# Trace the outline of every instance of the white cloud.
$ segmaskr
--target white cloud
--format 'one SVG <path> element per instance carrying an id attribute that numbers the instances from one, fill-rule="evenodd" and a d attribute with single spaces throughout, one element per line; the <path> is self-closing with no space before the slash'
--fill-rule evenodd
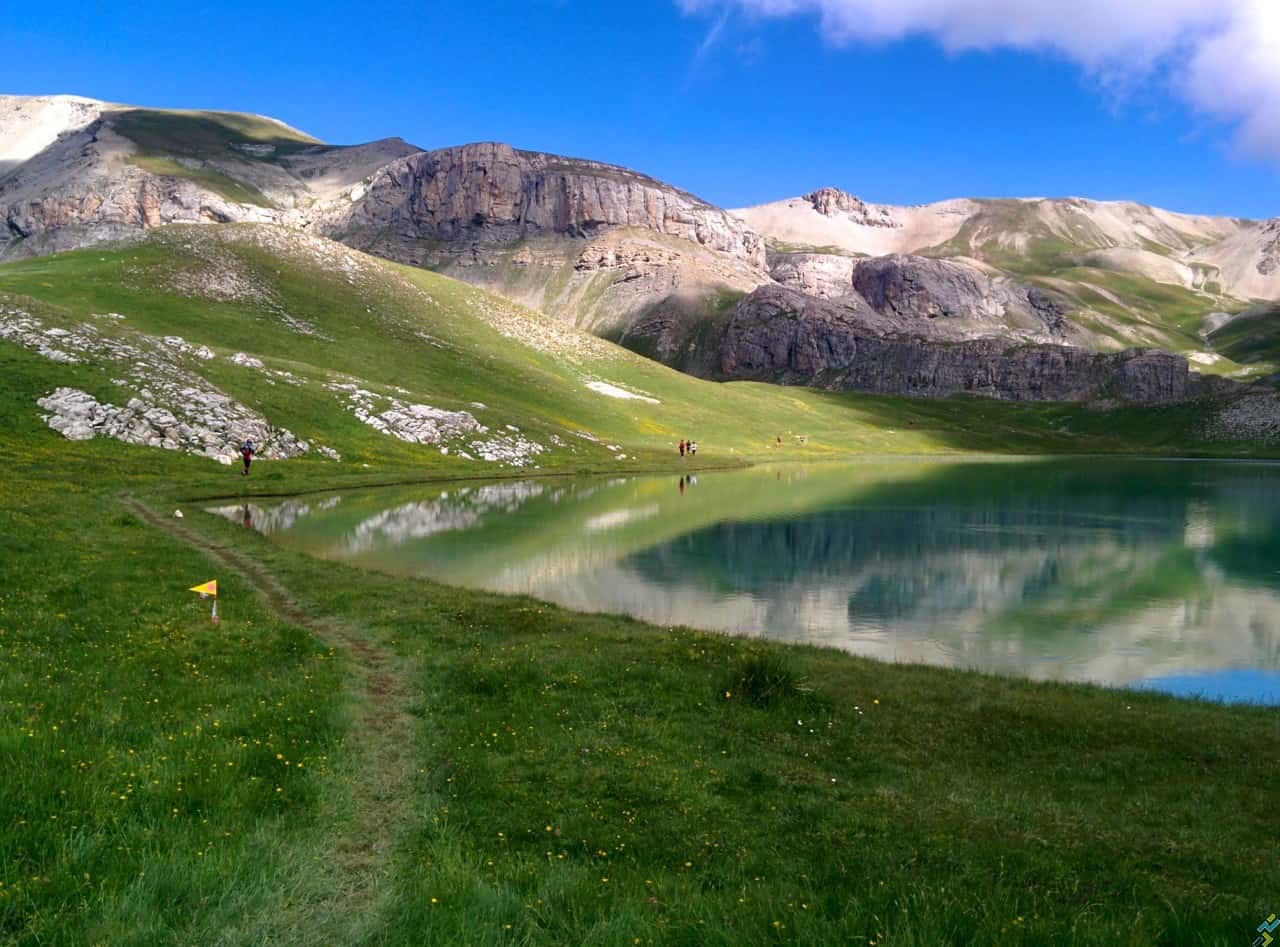
<path id="1" fill-rule="evenodd" d="M 817 14 L 823 35 L 834 44 L 889 42 L 911 36 L 930 36 L 949 51 L 1007 48 L 1051 53 L 1069 59 L 1108 84 L 1128 84 L 1156 79 L 1167 82 L 1192 107 L 1238 126 L 1238 142 L 1251 153 L 1280 157 L 1280 0 L 726 0 L 676 0 L 686 12 L 696 13 L 735 7 L 760 18 Z"/>

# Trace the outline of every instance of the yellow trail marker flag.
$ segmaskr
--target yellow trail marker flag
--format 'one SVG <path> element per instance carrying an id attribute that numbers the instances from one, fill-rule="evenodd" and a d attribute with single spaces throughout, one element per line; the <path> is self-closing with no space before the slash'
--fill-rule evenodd
<path id="1" fill-rule="evenodd" d="M 209 595 L 217 598 L 217 580 L 210 581 L 190 588 L 189 591 L 200 593 L 202 595 Z"/>

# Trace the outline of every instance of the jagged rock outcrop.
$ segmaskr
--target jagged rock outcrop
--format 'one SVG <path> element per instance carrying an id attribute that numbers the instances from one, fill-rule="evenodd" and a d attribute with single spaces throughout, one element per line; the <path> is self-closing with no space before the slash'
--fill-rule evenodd
<path id="1" fill-rule="evenodd" d="M 1080 334 L 1066 318 L 1067 302 L 1047 291 L 1002 277 L 994 278 L 974 267 L 948 261 L 899 254 L 861 260 L 832 254 L 791 253 L 771 255 L 771 276 L 784 287 L 824 299 L 848 299 L 854 296 L 874 311 L 901 324 L 903 331 L 913 331 L 914 324 L 935 320 L 938 328 L 959 340 L 997 331 L 1025 341 L 1075 341 Z"/>
<path id="2" fill-rule="evenodd" d="M 825 187 L 804 195 L 803 200 L 808 201 L 818 213 L 828 217 L 844 215 L 854 222 L 865 226 L 895 228 L 902 226 L 887 209 L 868 204 L 859 198 L 837 188 Z"/>
<path id="3" fill-rule="evenodd" d="M 1088 401 L 1108 399 L 1141 403 L 1167 403 L 1193 398 L 1207 389 L 1181 357 L 1165 352 L 1137 350 L 1106 354 L 1055 344 L 1019 344 L 1009 339 L 987 336 L 964 338 L 934 320 L 920 320 L 913 315 L 882 316 L 860 297 L 824 301 L 773 285 L 759 288 L 734 308 L 720 337 L 710 374 L 723 379 L 745 379 L 902 395 L 935 397 L 968 394 L 1018 401 Z"/>
<path id="4" fill-rule="evenodd" d="M 501 143 L 480 143 L 416 154 L 392 162 L 374 174 L 362 196 L 335 230 L 358 240 L 360 233 L 391 233 L 408 245 L 425 240 L 498 244 L 549 233 L 575 238 L 588 238 L 613 228 L 638 228 L 686 240 L 763 269 L 765 261 L 764 241 L 737 219 L 691 195 L 627 169 L 606 164 L 518 150 Z"/>
<path id="5" fill-rule="evenodd" d="M 978 328 L 1007 328 L 1057 340 L 1069 338 L 1074 330 L 1065 317 L 1068 307 L 1064 301 L 1041 289 L 1004 278 L 993 278 L 973 267 L 950 261 L 896 254 L 858 261 L 852 272 L 852 287 L 873 309 L 882 314 L 915 319 L 938 320 L 957 327 L 963 326 L 969 333 Z"/>

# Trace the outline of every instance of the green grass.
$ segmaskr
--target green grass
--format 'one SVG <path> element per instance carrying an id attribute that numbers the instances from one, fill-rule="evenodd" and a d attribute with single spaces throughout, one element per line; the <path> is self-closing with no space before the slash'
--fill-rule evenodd
<path id="1" fill-rule="evenodd" d="M 239 113 L 172 111 L 132 109 L 110 116 L 111 128 L 135 144 L 136 150 L 128 162 L 153 174 L 189 180 L 231 201 L 267 207 L 273 206 L 257 187 L 228 173 L 229 169 L 255 161 L 274 161 L 277 157 L 318 144 L 316 140 L 269 119 Z M 259 155 L 249 150 L 257 146 L 271 146 L 269 155 Z"/>
<path id="2" fill-rule="evenodd" d="M 492 325 L 494 318 L 547 333 L 559 331 L 559 323 L 449 279 L 420 269 L 377 263 L 355 284 L 304 254 L 278 256 L 250 240 L 251 228 L 167 228 L 136 246 L 73 253 L 0 266 L 0 292 L 55 326 L 74 327 L 84 320 L 123 339 L 176 334 L 226 355 L 243 350 L 307 380 L 305 385 L 270 384 L 263 376 L 220 359 L 195 366 L 227 391 L 303 436 L 331 444 L 354 462 L 390 461 L 453 469 L 453 462 L 385 437 L 355 420 L 322 385 L 338 374 L 357 377 L 376 387 L 403 386 L 413 399 L 455 411 L 480 401 L 489 407 L 477 416 L 492 427 L 514 424 L 545 440 L 554 432 L 589 431 L 605 443 L 624 443 L 645 461 L 667 455 L 682 436 L 698 439 L 711 463 L 740 463 L 754 456 L 824 459 L 856 453 L 1017 452 L 1023 453 L 1108 452 L 1256 454 L 1258 445 L 1205 442 L 1198 433 L 1205 410 L 1198 404 L 1099 411 L 1076 405 L 1014 404 L 979 399 L 917 400 L 742 383 L 716 384 L 692 378 L 612 346 L 592 356 L 537 350 L 503 337 Z M 265 293 L 264 297 L 226 302 L 174 292 L 173 282 L 205 272 L 214 258 Z M 544 458 L 546 464 L 587 463 L 609 456 L 602 446 L 570 437 L 571 448 L 552 448 Z M 585 388 L 590 380 L 604 380 L 657 398 L 658 404 L 610 399 Z M 298 335 L 280 314 L 304 314 L 318 334 Z M 60 384 L 61 368 L 46 363 L 47 387 Z M 92 318 L 103 311 L 125 314 L 121 323 Z M 781 451 L 771 448 L 779 434 L 785 439 Z M 570 336 L 565 352 L 579 348 Z"/>
<path id="3" fill-rule="evenodd" d="M 1210 339 L 1215 349 L 1237 362 L 1273 371 L 1280 367 L 1280 332 L 1276 332 L 1280 319 L 1280 309 L 1262 305 L 1257 310 L 1243 314 L 1211 334 Z"/>
<path id="4" fill-rule="evenodd" d="M 190 180 L 231 201 L 267 207 L 273 206 L 261 191 L 249 184 L 239 181 L 220 171 L 202 167 L 191 167 L 169 158 L 150 156 L 135 155 L 128 158 L 128 162 L 153 174 Z"/>
<path id="5" fill-rule="evenodd" d="M 695 435 L 709 464 L 892 451 L 1211 450 L 1194 438 L 1200 407 L 1094 412 L 1066 406 L 877 398 L 696 381 L 614 348 L 593 359 L 536 351 L 497 334 L 482 306 L 540 326 L 538 317 L 434 274 L 387 267 L 355 282 L 304 257 L 271 254 L 231 228 L 214 239 L 219 260 L 270 291 L 264 299 L 223 303 L 170 291 L 171 279 L 206 265 L 193 231 L 167 229 L 144 244 L 0 266 L 0 305 L 19 306 L 57 327 L 118 311 L 125 321 L 95 320 L 104 335 L 178 334 L 219 352 L 250 351 L 306 380 L 277 385 L 222 358 L 197 366 L 231 394 L 344 453 L 341 465 L 311 459 L 258 465 L 248 481 L 208 461 L 108 441 L 66 442 L 45 427 L 33 401 L 59 383 L 118 398 L 109 364 L 56 365 L 5 341 L 0 349 L 0 655 L 0 943 L 850 944 L 1232 944 L 1250 940 L 1280 881 L 1273 855 L 1276 712 L 875 662 L 824 650 L 737 640 L 355 570 L 285 549 L 199 510 L 201 498 L 323 489 L 425 477 L 492 476 L 496 470 L 383 437 L 348 415 L 318 384 L 336 371 L 405 389 L 443 408 L 484 400 L 486 424 L 516 423 L 536 437 L 578 427 L 636 457 L 625 465 L 588 440 L 544 455 L 544 473 L 671 467 L 673 441 Z M 237 550 L 255 572 L 239 573 L 139 519 L 115 499 L 129 490 L 209 541 Z M 380 717 L 403 705 L 411 731 L 398 747 L 408 779 L 391 779 Z M 601 398 L 583 387 L 588 377 L 649 391 L 661 405 Z M 222 589 L 219 626 L 186 587 L 216 576 Z M 251 592 L 270 574 L 297 604 L 283 616 Z M 280 313 L 309 320 L 326 338 L 291 332 Z M 809 444 L 771 448 L 775 434 L 808 433 Z"/>
<path id="6" fill-rule="evenodd" d="M 319 144 L 317 140 L 273 120 L 247 114 L 223 112 L 170 111 L 141 109 L 131 109 L 111 117 L 111 128 L 133 142 L 145 154 L 199 158 L 216 158 L 234 155 L 244 160 L 252 157 L 252 153 L 239 150 L 237 146 L 264 144 L 275 146 L 277 154 Z"/>
<path id="7" fill-rule="evenodd" d="M 858 258 L 867 256 L 866 254 L 831 245 L 818 245 L 786 241 L 772 237 L 766 237 L 767 248 L 770 253 L 782 255 L 793 254 L 822 254 Z"/>
<path id="8" fill-rule="evenodd" d="M 984 200 L 982 211 L 966 221 L 955 237 L 937 246 L 920 251 L 924 255 L 941 257 L 966 256 L 978 258 L 1021 280 L 1037 283 L 1067 296 L 1078 307 L 1069 317 L 1105 345 L 1105 340 L 1118 347 L 1156 346 L 1178 352 L 1204 351 L 1206 343 L 1199 335 L 1205 317 L 1213 312 L 1235 310 L 1244 304 L 1222 295 L 1220 284 L 1208 278 L 1214 271 L 1202 265 L 1194 265 L 1202 284 L 1196 289 L 1160 282 L 1141 275 L 1090 265 L 1095 251 L 1113 246 L 1113 241 L 1083 215 L 1069 216 L 1070 237 L 1056 231 L 1040 219 L 1036 201 Z M 1209 368 L 1196 366 L 1199 371 L 1228 375 L 1241 370 L 1226 351 L 1221 354 L 1229 360 Z M 1144 238 L 1143 248 L 1168 257 L 1171 248 Z M 993 235 L 1019 234 L 1023 239 L 1017 246 L 1010 245 Z M 1169 234 L 1171 241 L 1195 241 L 1194 236 Z"/>

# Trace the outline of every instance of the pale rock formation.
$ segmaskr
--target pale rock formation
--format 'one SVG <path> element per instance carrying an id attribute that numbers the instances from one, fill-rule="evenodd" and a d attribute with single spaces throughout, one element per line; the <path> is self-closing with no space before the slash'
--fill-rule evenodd
<path id="1" fill-rule="evenodd" d="M 862 226 L 896 228 L 903 226 L 893 216 L 892 209 L 868 204 L 859 198 L 833 187 L 826 187 L 807 194 L 803 199 L 809 202 L 817 212 L 827 217 L 845 216 L 849 220 Z"/>
<path id="2" fill-rule="evenodd" d="M 688 194 L 627 169 L 597 162 L 523 151 L 498 143 L 481 143 L 416 154 L 391 162 L 373 175 L 360 198 L 343 218 L 329 226 L 359 242 L 359 235 L 390 232 L 407 246 L 426 240 L 503 243 L 545 233 L 586 238 L 610 228 L 638 228 L 680 238 L 745 261 L 762 270 L 766 252 L 762 238 L 727 213 Z"/>
<path id="3" fill-rule="evenodd" d="M 261 417 L 223 396 L 219 398 L 194 393 L 171 409 L 133 397 L 123 406 L 101 402 L 86 392 L 70 387 L 59 387 L 36 402 L 47 411 L 46 423 L 69 440 L 88 440 L 100 435 L 128 443 L 198 454 L 220 460 L 229 459 L 242 439 L 251 437 L 259 447 L 258 456 L 265 459 L 279 459 L 300 456 L 308 451 L 308 445 L 283 428 L 273 428 Z"/>
<path id="4" fill-rule="evenodd" d="M 856 260 L 849 256 L 813 253 L 770 254 L 770 274 L 779 284 L 806 294 L 824 298 L 834 298 L 848 295 L 852 290 L 853 272 Z"/>

